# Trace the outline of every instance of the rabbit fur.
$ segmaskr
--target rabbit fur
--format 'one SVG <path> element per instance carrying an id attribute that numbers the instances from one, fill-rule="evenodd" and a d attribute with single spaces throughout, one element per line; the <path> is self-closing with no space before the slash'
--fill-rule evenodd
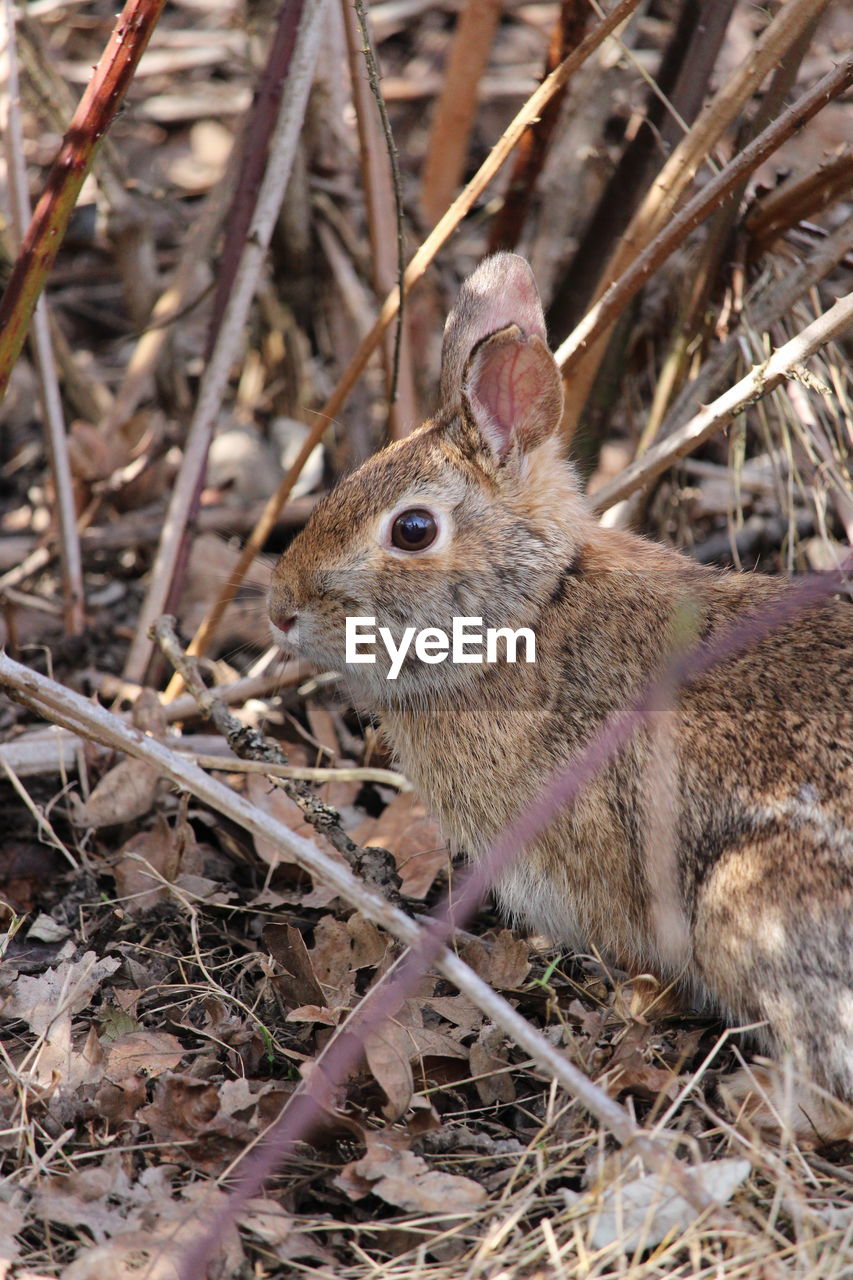
<path id="1" fill-rule="evenodd" d="M 784 582 L 756 574 L 725 574 L 636 535 L 601 527 L 591 514 L 561 442 L 562 381 L 546 342 L 542 308 L 529 266 L 514 254 L 488 258 L 465 283 L 445 328 L 439 409 L 434 418 L 351 473 L 318 506 L 276 565 L 268 603 L 274 630 L 283 647 L 345 674 L 356 700 L 378 713 L 395 756 L 452 838 L 475 859 L 557 770 L 571 762 L 601 724 L 648 684 L 678 650 L 703 641 L 784 594 Z M 811 608 L 677 692 L 502 876 L 496 892 L 508 917 L 571 948 L 595 950 L 632 974 L 652 973 L 698 1006 L 715 1009 L 735 1025 L 761 1023 L 759 1047 L 791 1060 L 800 1089 L 790 1122 L 800 1134 L 836 1138 L 853 1129 L 852 1112 L 824 1095 L 853 1104 L 853 606 L 831 600 Z M 424 664 L 410 651 L 396 680 L 388 680 L 388 658 L 377 645 L 374 665 L 344 663 L 345 616 L 372 616 L 398 638 L 404 627 L 451 629 L 454 615 L 481 617 L 485 627 L 531 627 L 537 639 L 534 663 Z M 395 517 L 414 508 L 431 512 L 439 531 L 432 545 L 415 554 L 390 542 Z M 784 1100 L 768 1075 L 758 1123 L 777 1123 Z M 751 1085 L 746 1076 L 731 1080 L 731 1097 L 742 1100 Z"/>

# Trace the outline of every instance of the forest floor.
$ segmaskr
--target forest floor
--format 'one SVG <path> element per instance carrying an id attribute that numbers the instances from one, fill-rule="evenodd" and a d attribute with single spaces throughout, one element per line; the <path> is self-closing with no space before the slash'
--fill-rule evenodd
<path id="1" fill-rule="evenodd" d="M 725 1077 L 749 1055 L 748 1043 L 711 1019 L 664 1013 L 618 969 L 508 928 L 487 904 L 454 942 L 458 955 L 634 1122 L 683 1162 L 723 1208 L 699 1215 L 446 977 L 429 970 L 382 1033 L 373 1035 L 310 1132 L 232 1217 L 234 1175 L 375 979 L 390 971 L 401 944 L 273 841 L 85 727 L 56 729 L 19 698 L 0 701 L 0 1280 L 166 1280 L 237 1278 L 714 1277 L 836 1279 L 853 1275 L 853 1153 L 849 1143 L 771 1141 L 725 1107 Z M 86 603 L 76 626 L 59 533 L 62 482 L 45 440 L 45 380 L 25 349 L 0 410 L 0 643 L 11 657 L 204 769 L 260 814 L 302 837 L 419 918 L 441 900 L 461 871 L 437 824 L 335 681 L 271 652 L 263 598 L 272 563 L 333 481 L 434 408 L 443 320 L 462 279 L 488 249 L 510 243 L 534 264 L 556 347 L 582 318 L 634 211 L 698 110 L 747 65 L 779 5 L 648 3 L 582 66 L 549 125 L 549 141 L 514 213 L 503 199 L 513 161 L 487 184 L 408 300 L 397 403 L 389 417 L 387 389 L 393 342 L 384 341 L 323 434 L 245 575 L 239 551 L 369 332 L 397 265 L 384 147 L 349 10 L 331 6 L 293 169 L 248 320 L 229 350 L 205 474 L 188 475 L 187 435 L 222 324 L 236 250 L 222 231 L 242 218 L 234 155 L 263 153 L 252 103 L 278 19 L 270 7 L 233 0 L 176 0 L 167 7 L 76 209 L 47 288 L 61 423 Z M 578 406 L 572 447 L 594 494 L 849 291 L 853 262 L 851 104 L 840 95 L 789 136 L 624 305 L 590 397 Z M 824 344 L 807 366 L 676 465 L 646 479 L 611 516 L 716 566 L 784 573 L 835 568 L 853 540 L 853 409 L 849 335 Z M 556 27 L 566 53 L 599 19 L 585 4 L 376 1 L 369 18 L 401 171 L 408 258 L 537 86 Z M 70 114 L 115 21 L 107 0 L 34 0 L 16 23 L 22 152 L 7 152 L 0 197 L 23 160 L 34 204 Z M 168 499 L 186 482 L 199 499 L 164 595 L 186 644 L 234 573 L 241 579 L 200 668 L 240 721 L 280 745 L 286 769 L 251 768 L 185 693 L 164 695 L 173 671 L 146 632 Z M 841 0 L 781 49 L 761 92 L 746 84 L 731 123 L 712 138 L 695 189 L 710 181 L 771 118 L 830 71 L 849 45 L 851 8 Z M 151 320 L 154 303 L 178 279 L 179 320 Z M 9 217 L 0 240 L 0 280 L 7 281 L 18 233 Z M 455 74 L 455 114 L 436 124 L 443 84 Z M 181 1260 L 206 1238 L 212 1255 L 190 1275 Z M 710 9 L 720 30 L 697 35 L 695 11 Z M 292 770 L 334 769 L 331 780 L 294 780 Z M 453 26 L 463 8 L 472 24 L 461 49 Z M 345 27 L 355 48 L 357 76 L 349 78 Z"/>

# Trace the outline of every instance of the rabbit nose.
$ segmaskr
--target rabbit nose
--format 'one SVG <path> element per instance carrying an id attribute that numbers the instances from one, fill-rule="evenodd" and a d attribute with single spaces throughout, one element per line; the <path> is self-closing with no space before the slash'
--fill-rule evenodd
<path id="1" fill-rule="evenodd" d="M 286 599 L 278 602 L 270 599 L 268 612 L 270 619 L 274 626 L 286 635 L 294 626 L 298 617 L 298 612 L 294 609 L 292 601 Z"/>

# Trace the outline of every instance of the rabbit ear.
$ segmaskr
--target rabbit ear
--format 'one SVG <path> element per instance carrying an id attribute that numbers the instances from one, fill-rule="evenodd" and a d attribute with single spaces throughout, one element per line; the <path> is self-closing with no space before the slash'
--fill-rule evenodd
<path id="1" fill-rule="evenodd" d="M 499 253 L 485 260 L 463 285 L 459 297 L 445 327 L 442 355 L 441 396 L 443 410 L 464 408 L 479 438 L 474 447 L 485 446 L 501 461 L 515 442 L 526 451 L 559 427 L 563 396 L 561 376 L 547 345 L 543 312 L 533 273 L 525 260 L 515 254 Z"/>
<path id="2" fill-rule="evenodd" d="M 485 338 L 514 324 L 527 336 L 536 335 L 545 342 L 546 332 L 543 312 L 533 273 L 524 258 L 510 253 L 498 253 L 484 260 L 473 274 L 463 284 L 456 304 L 446 321 L 442 350 L 441 375 L 441 407 L 451 409 L 458 405 L 462 387 L 463 374 L 474 347 Z"/>
<path id="3" fill-rule="evenodd" d="M 498 460 L 503 460 L 515 444 L 524 453 L 539 444 L 560 426 L 563 404 L 562 380 L 555 361 L 544 340 L 538 334 L 527 338 L 516 324 L 480 342 L 471 354 L 463 376 L 462 405 L 470 414 L 481 438 Z"/>

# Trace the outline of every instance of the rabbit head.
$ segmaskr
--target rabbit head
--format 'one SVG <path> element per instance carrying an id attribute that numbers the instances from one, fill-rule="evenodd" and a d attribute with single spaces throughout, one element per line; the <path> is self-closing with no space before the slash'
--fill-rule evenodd
<path id="1" fill-rule="evenodd" d="M 465 283 L 444 332 L 439 409 L 435 417 L 405 439 L 391 445 L 341 481 L 320 504 L 276 565 L 268 603 L 275 636 L 284 648 L 346 673 L 356 687 L 366 682 L 378 702 L 451 690 L 458 681 L 474 679 L 481 670 L 468 665 L 427 664 L 409 655 L 395 680 L 387 680 L 390 658 L 377 643 L 374 665 L 345 665 L 346 616 L 373 617 L 399 641 L 405 628 L 438 628 L 449 634 L 454 616 L 481 617 L 483 628 L 534 625 L 539 607 L 583 542 L 589 521 L 572 466 L 563 458 L 558 433 L 563 401 L 561 376 L 547 345 L 542 308 L 530 267 L 518 256 L 502 253 L 487 259 Z"/>

